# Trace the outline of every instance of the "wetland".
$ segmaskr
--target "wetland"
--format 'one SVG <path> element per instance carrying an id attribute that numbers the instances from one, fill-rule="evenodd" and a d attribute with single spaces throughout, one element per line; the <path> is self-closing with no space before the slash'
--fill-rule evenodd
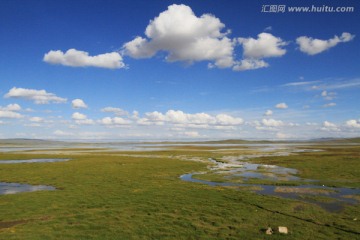
<path id="1" fill-rule="evenodd" d="M 240 142 L 146 143 L 126 143 L 116 142 L 88 143 L 38 142 L 34 143 L 30 141 L 11 142 L 11 146 L 4 141 L 0 142 L 0 239 L 240 239 L 265 239 L 269 238 L 308 239 L 359 239 L 359 230 L 360 146 L 356 140 L 347 143 L 334 141 L 325 142 L 277 143 Z M 290 230 L 287 236 L 276 234 L 266 237 L 264 229 L 285 226 Z"/>

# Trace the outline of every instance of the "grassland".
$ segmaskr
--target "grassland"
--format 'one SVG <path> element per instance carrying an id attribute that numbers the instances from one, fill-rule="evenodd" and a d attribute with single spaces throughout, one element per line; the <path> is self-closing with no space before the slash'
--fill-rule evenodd
<path id="1" fill-rule="evenodd" d="M 179 176 L 185 173 L 208 171 L 206 159 L 210 157 L 216 158 L 225 155 L 238 155 L 255 151 L 244 147 L 238 150 L 232 148 L 219 150 L 215 147 L 182 146 L 167 150 L 135 152 L 127 151 L 97 152 L 86 148 L 42 153 L 38 151 L 25 151 L 21 153 L 0 153 L 0 159 L 63 158 L 73 159 L 67 162 L 24 164 L 4 164 L 0 166 L 0 181 L 54 186 L 59 190 L 22 193 L 7 195 L 0 195 L 0 239 L 360 239 L 359 227 L 360 211 L 359 205 L 348 205 L 340 212 L 334 213 L 326 211 L 316 205 L 298 201 L 269 196 L 260 195 L 246 189 L 207 186 L 202 184 L 180 181 Z M 300 153 L 296 155 L 253 159 L 255 161 L 298 169 L 301 177 L 320 180 L 319 184 L 359 188 L 360 163 L 358 146 L 332 145 L 324 144 L 313 148 L 322 148 L 323 152 Z M 288 235 L 275 234 L 268 237 L 263 230 L 269 227 L 286 226 L 290 230 Z M 348 196 L 354 198 L 359 196 Z"/>

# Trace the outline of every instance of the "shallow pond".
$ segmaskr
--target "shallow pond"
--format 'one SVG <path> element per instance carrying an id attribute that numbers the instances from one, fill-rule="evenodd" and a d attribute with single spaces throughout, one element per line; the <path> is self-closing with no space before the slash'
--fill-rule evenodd
<path id="1" fill-rule="evenodd" d="M 189 174 L 185 174 L 180 177 L 181 180 L 191 182 L 205 184 L 211 186 L 236 187 L 255 187 L 254 191 L 259 194 L 268 195 L 286 198 L 295 199 L 307 202 L 316 204 L 329 211 L 338 211 L 342 209 L 344 204 L 356 204 L 358 203 L 355 199 L 349 198 L 346 196 L 360 194 L 360 189 L 340 188 L 335 188 L 323 186 L 311 185 L 290 186 L 282 187 L 270 185 L 258 184 L 249 184 L 225 182 L 218 182 L 202 180 L 194 178 L 193 179 L 193 175 L 203 173 L 191 173 Z M 313 200 L 314 199 L 304 197 L 305 195 L 316 196 L 322 196 L 334 199 L 334 201 L 326 202 L 321 202 Z"/>
<path id="2" fill-rule="evenodd" d="M 251 163 L 244 161 L 249 159 L 267 156 L 285 156 L 290 153 L 278 153 L 277 155 L 273 154 L 267 155 L 247 155 L 235 157 L 231 156 L 223 157 L 221 162 L 217 160 L 210 158 L 208 159 L 213 165 L 208 168 L 213 172 L 228 175 L 224 178 L 231 179 L 237 177 L 241 177 L 246 180 L 253 178 L 260 179 L 278 181 L 303 181 L 310 182 L 316 180 L 307 179 L 303 179 L 294 175 L 298 173 L 297 169 L 283 167 L 274 165 L 260 164 Z"/>
<path id="3" fill-rule="evenodd" d="M 29 163 L 44 163 L 61 162 L 68 161 L 71 159 L 27 159 L 25 160 L 0 160 L 0 164 L 12 164 Z"/>
<path id="4" fill-rule="evenodd" d="M 30 192 L 46 190 L 56 190 L 56 188 L 51 186 L 41 185 L 33 185 L 16 183 L 12 183 L 0 182 L 0 195 L 13 194 L 24 192 Z"/>
<path id="5" fill-rule="evenodd" d="M 357 204 L 358 202 L 353 198 L 349 198 L 350 195 L 355 195 L 360 194 L 360 189 L 340 188 L 334 188 L 323 186 L 313 185 L 287 186 L 279 186 L 259 184 L 236 183 L 231 181 L 239 177 L 246 181 L 252 178 L 279 182 L 284 181 L 293 181 L 314 182 L 318 180 L 306 179 L 295 176 L 298 172 L 296 169 L 283 167 L 274 165 L 260 164 L 251 163 L 245 160 L 262 157 L 286 156 L 294 152 L 303 152 L 299 149 L 291 152 L 282 152 L 267 154 L 246 155 L 236 156 L 225 156 L 218 160 L 210 158 L 208 159 L 211 164 L 209 167 L 210 173 L 220 174 L 224 174 L 224 179 L 227 179 L 227 182 L 218 182 L 202 180 L 194 178 L 193 175 L 200 174 L 205 174 L 205 172 L 201 173 L 195 173 L 185 174 L 180 177 L 184 181 L 200 183 L 212 186 L 250 187 L 253 187 L 256 193 L 294 199 L 317 204 L 318 205 L 329 211 L 338 211 L 342 209 L 344 203 L 349 204 Z"/>
<path id="6" fill-rule="evenodd" d="M 15 183 L 0 182 L 0 195 L 13 194 L 24 192 L 30 192 L 46 190 L 56 190 L 56 188 L 51 186 L 41 185 L 34 185 Z M 26 160 L 0 160 L 0 164 L 14 164 L 29 163 L 27 164 L 34 163 L 44 163 L 61 162 L 71 160 L 69 159 L 28 159 Z"/>

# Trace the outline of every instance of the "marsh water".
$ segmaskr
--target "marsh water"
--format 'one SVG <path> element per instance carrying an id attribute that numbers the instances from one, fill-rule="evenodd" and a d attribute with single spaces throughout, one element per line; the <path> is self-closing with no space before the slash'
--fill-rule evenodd
<path id="1" fill-rule="evenodd" d="M 13 194 L 24 192 L 30 192 L 46 190 L 56 190 L 56 188 L 52 186 L 42 185 L 33 185 L 16 183 L 0 182 L 0 195 Z M 26 160 L 0 160 L 0 164 L 23 164 L 40 163 L 44 163 L 61 162 L 71 160 L 69 159 L 28 159 Z"/>
<path id="2" fill-rule="evenodd" d="M 185 174 L 179 177 L 181 180 L 191 182 L 205 184 L 211 186 L 234 187 L 255 187 L 253 192 L 260 194 L 300 200 L 318 205 L 328 211 L 335 212 L 343 209 L 343 204 L 355 204 L 358 202 L 354 199 L 348 198 L 345 196 L 360 194 L 360 189 L 340 188 L 335 188 L 322 186 L 312 185 L 288 186 L 281 187 L 272 185 L 258 184 L 235 183 L 229 182 L 219 182 L 202 180 L 194 178 L 193 179 L 193 175 L 202 173 L 188 173 L 190 174 Z M 326 202 L 321 202 L 313 200 L 309 198 L 304 197 L 304 195 L 323 196 L 335 199 L 334 201 Z M 285 190 L 282 192 L 276 191 L 279 189 Z M 301 189 L 309 190 L 311 191 L 301 191 Z M 287 191 L 292 189 L 296 191 Z"/>
<path id="3" fill-rule="evenodd" d="M 258 154 L 233 156 L 223 156 L 220 160 L 209 158 L 208 160 L 210 164 L 208 173 L 216 173 L 224 175 L 225 182 L 219 182 L 196 179 L 195 175 L 204 173 L 191 173 L 182 175 L 180 180 L 215 186 L 249 187 L 253 188 L 256 193 L 300 200 L 317 204 L 330 211 L 336 211 L 341 209 L 344 203 L 351 204 L 357 204 L 356 200 L 347 196 L 360 194 L 360 189 L 340 188 L 335 188 L 310 184 L 316 182 L 316 179 L 304 179 L 299 177 L 296 169 L 264 164 L 252 163 L 250 159 L 271 156 L 286 156 L 297 153 L 323 151 L 319 149 L 306 149 L 310 144 L 296 144 L 292 143 L 284 144 L 230 144 L 184 143 L 157 143 L 135 142 L 103 142 L 77 143 L 57 142 L 45 143 L 41 142 L 34 145 L 29 144 L 5 146 L 0 146 L 0 152 L 13 152 L 42 150 L 53 151 L 62 151 L 62 149 L 72 149 L 82 151 L 88 149 L 94 151 L 146 151 L 167 149 L 172 147 L 185 146 L 217 147 L 215 151 L 228 150 L 232 148 L 239 150 L 240 148 L 257 150 Z M 45 190 L 55 190 L 55 187 L 42 185 L 36 186 L 25 184 L 0 182 L 0 194 L 7 194 Z M 0 160 L 0 164 L 16 164 L 49 163 L 68 161 L 71 159 L 62 159 L 38 159 L 16 160 Z M 291 181 L 304 182 L 304 185 L 296 186 L 279 186 L 260 184 L 251 184 L 246 182 L 252 179 L 257 179 L 269 181 L 276 183 Z M 315 201 L 316 197 L 325 197 L 328 201 Z M 236 183 L 240 178 L 243 183 Z"/>
<path id="4" fill-rule="evenodd" d="M 317 204 L 326 210 L 335 212 L 343 209 L 344 204 L 355 204 L 359 203 L 354 199 L 348 197 L 360 193 L 360 189 L 344 188 L 339 188 L 315 185 L 310 185 L 309 182 L 315 182 L 318 180 L 310 179 L 305 179 L 295 176 L 298 172 L 296 169 L 282 167 L 274 165 L 260 164 L 248 162 L 249 159 L 267 156 L 286 156 L 290 154 L 289 152 L 281 152 L 279 153 L 251 155 L 233 156 L 225 156 L 220 160 L 209 158 L 208 160 L 212 165 L 208 167 L 211 173 L 223 174 L 225 182 L 220 182 L 197 179 L 194 175 L 206 174 L 207 172 L 185 174 L 179 177 L 181 180 L 191 182 L 205 184 L 211 186 L 236 187 L 248 187 L 258 194 L 268 195 L 299 200 L 306 202 Z M 278 183 L 282 181 L 302 181 L 309 184 L 294 186 L 279 186 L 263 184 L 252 184 L 245 182 L 251 179 L 255 179 L 270 180 Z M 233 180 L 240 177 L 245 183 L 241 183 L 231 182 Z M 325 197 L 327 201 L 316 201 L 316 197 Z M 296 152 L 301 152 L 306 150 L 296 150 Z"/>
<path id="5" fill-rule="evenodd" d="M 0 164 L 12 164 L 29 163 L 44 163 L 61 162 L 68 161 L 71 159 L 27 159 L 25 160 L 0 160 Z"/>
<path id="6" fill-rule="evenodd" d="M 32 185 L 26 184 L 14 183 L 0 182 L 0 195 L 3 194 L 3 195 L 10 194 L 14 194 L 24 192 L 30 192 L 46 190 L 56 190 L 56 188 L 51 186 L 41 185 Z"/>

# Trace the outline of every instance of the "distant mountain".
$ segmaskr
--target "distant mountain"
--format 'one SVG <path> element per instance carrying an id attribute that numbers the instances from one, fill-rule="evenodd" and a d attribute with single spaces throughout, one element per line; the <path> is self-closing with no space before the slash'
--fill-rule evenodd
<path id="1" fill-rule="evenodd" d="M 339 143 L 360 143 L 360 137 L 356 137 L 358 138 L 325 138 L 313 139 L 309 141 L 311 142 L 322 142 Z"/>
<path id="2" fill-rule="evenodd" d="M 50 144 L 54 144 L 62 142 L 60 141 L 48 140 L 36 139 L 18 138 L 13 138 L 9 139 L 0 139 L 0 144 L 5 145 L 30 145 L 45 144 L 49 145 Z"/>

